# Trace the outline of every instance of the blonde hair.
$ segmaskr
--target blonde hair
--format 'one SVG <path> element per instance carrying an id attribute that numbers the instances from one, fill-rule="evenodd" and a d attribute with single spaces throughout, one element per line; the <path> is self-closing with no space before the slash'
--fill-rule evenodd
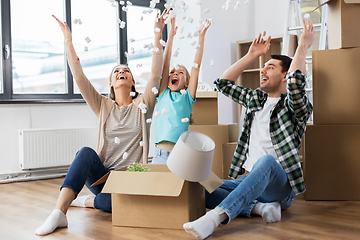
<path id="1" fill-rule="evenodd" d="M 112 75 L 115 69 L 119 68 L 120 67 L 125 67 L 129 69 L 131 75 L 134 82 L 135 82 L 133 75 L 129 67 L 125 64 L 122 64 L 115 66 L 111 71 L 109 79 L 110 83 L 111 81 Z M 109 96 L 110 99 L 115 100 L 115 92 L 113 87 L 110 87 Z M 136 91 L 135 86 L 132 86 L 131 91 L 134 92 L 135 92 L 135 96 L 132 96 L 132 99 L 134 99 L 140 94 Z"/>

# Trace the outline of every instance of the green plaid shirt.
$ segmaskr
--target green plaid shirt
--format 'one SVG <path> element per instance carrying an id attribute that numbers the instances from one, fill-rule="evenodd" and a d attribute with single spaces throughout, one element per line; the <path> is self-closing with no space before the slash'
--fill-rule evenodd
<path id="1" fill-rule="evenodd" d="M 311 115 L 312 111 L 312 105 L 307 98 L 305 90 L 305 77 L 299 69 L 287 74 L 287 93 L 281 95 L 279 101 L 270 113 L 270 134 L 271 140 L 281 165 L 287 174 L 289 182 L 293 190 L 296 194 L 303 193 L 305 189 L 298 151 L 301 144 L 301 139 L 305 131 L 307 121 Z M 229 177 L 234 178 L 241 174 L 245 171 L 242 167 L 245 161 L 249 146 L 249 139 L 251 127 L 255 112 L 262 109 L 267 99 L 267 94 L 259 88 L 254 90 L 237 85 L 232 81 L 224 79 L 217 79 L 214 82 L 218 90 L 246 108 L 246 112 L 242 132 L 237 145 L 229 172 Z"/>

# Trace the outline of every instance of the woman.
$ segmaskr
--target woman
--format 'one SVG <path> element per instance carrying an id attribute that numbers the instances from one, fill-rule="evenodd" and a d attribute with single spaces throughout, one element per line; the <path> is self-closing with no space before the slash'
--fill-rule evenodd
<path id="1" fill-rule="evenodd" d="M 135 90 L 135 82 L 129 68 L 125 65 L 116 66 L 112 71 L 110 77 L 110 98 L 104 97 L 96 91 L 84 74 L 79 60 L 74 49 L 71 32 L 66 23 L 62 22 L 54 16 L 62 30 L 65 40 L 68 62 L 72 73 L 84 99 L 99 119 L 99 132 L 97 152 L 87 147 L 82 148 L 76 155 L 74 160 L 69 169 L 60 191 L 59 197 L 54 210 L 42 225 L 34 232 L 38 235 L 44 235 L 52 233 L 57 227 L 66 227 L 68 223 L 66 216 L 69 205 L 90 207 L 111 212 L 111 194 L 101 193 L 103 184 L 92 187 L 89 186 L 111 170 L 126 166 L 134 162 L 146 161 L 148 150 L 148 131 L 144 119 L 151 118 L 156 100 L 152 88 L 159 88 L 159 83 L 162 72 L 163 61 L 162 46 L 159 42 L 162 38 L 162 31 L 165 25 L 163 16 L 169 13 L 165 10 L 155 23 L 155 34 L 151 76 L 144 93 L 140 96 Z M 85 184 L 95 196 L 75 199 Z"/>

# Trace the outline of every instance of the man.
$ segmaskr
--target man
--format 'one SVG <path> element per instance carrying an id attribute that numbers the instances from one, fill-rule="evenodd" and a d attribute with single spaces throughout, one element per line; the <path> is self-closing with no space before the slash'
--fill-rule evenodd
<path id="1" fill-rule="evenodd" d="M 246 68 L 256 59 L 267 52 L 270 46 L 270 37 L 264 42 L 265 32 L 255 39 L 246 55 L 230 67 L 215 83 L 220 92 L 242 105 L 246 110 L 243 129 L 233 159 L 229 174 L 235 180 L 225 180 L 223 185 L 212 193 L 206 195 L 206 202 L 207 208 L 213 209 L 195 221 L 184 224 L 184 229 L 198 239 L 203 239 L 211 235 L 217 226 L 221 223 L 228 223 L 240 214 L 247 216 L 254 214 L 261 215 L 266 222 L 281 221 L 281 210 L 287 209 L 292 204 L 295 194 L 303 193 L 305 189 L 298 153 L 301 139 L 305 131 L 306 123 L 312 112 L 312 106 L 306 95 L 305 88 L 305 76 L 306 68 L 305 61 L 308 48 L 313 44 L 315 33 L 312 23 L 308 20 L 308 25 L 303 21 L 304 28 L 293 60 L 286 56 L 280 55 L 272 55 L 272 59 L 266 62 L 261 72 L 261 79 L 260 88 L 253 90 L 235 85 L 235 81 Z M 248 173 L 237 180 L 236 177 L 246 171 Z"/>

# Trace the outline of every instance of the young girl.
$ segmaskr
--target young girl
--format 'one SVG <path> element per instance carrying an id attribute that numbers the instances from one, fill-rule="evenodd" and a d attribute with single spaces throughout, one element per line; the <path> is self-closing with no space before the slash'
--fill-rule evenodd
<path id="1" fill-rule="evenodd" d="M 97 151 L 87 147 L 80 149 L 74 159 L 65 178 L 54 210 L 42 225 L 34 232 L 38 235 L 46 235 L 52 233 L 56 228 L 68 226 L 66 214 L 70 206 L 89 207 L 111 212 L 111 194 L 101 192 L 104 184 L 91 187 L 94 182 L 111 170 L 129 165 L 134 162 L 147 161 L 147 142 L 145 119 L 151 116 L 154 108 L 156 100 L 151 88 L 158 88 L 163 64 L 162 46 L 159 42 L 162 37 L 162 31 L 165 25 L 163 18 L 167 11 L 164 12 L 155 24 L 155 32 L 155 47 L 161 51 L 153 52 L 151 75 L 145 91 L 142 95 L 138 95 L 135 90 L 135 82 L 129 68 L 125 65 L 120 65 L 113 68 L 110 77 L 110 98 L 103 96 L 97 92 L 85 75 L 73 46 L 71 32 L 67 25 L 59 20 L 54 16 L 62 30 L 65 41 L 69 66 L 83 97 L 89 106 L 99 119 L 99 134 Z M 85 184 L 94 195 L 76 198 Z M 148 111 L 144 114 L 144 105 Z M 141 141 L 145 142 L 145 146 L 142 146 Z"/>
<path id="2" fill-rule="evenodd" d="M 155 149 L 152 163 L 157 164 L 165 164 L 170 153 L 178 139 L 183 132 L 188 130 L 190 115 L 192 111 L 192 106 L 195 101 L 196 92 L 198 83 L 198 79 L 204 47 L 205 33 L 211 24 L 209 20 L 206 20 L 203 25 L 201 30 L 199 31 L 198 46 L 195 56 L 190 75 L 185 67 L 177 65 L 171 69 L 169 75 L 169 69 L 173 39 L 176 33 L 177 29 L 175 25 L 175 18 L 171 18 L 171 28 L 165 50 L 164 57 L 164 64 L 162 78 L 160 84 L 159 95 L 157 98 L 157 112 L 155 112 Z"/>

